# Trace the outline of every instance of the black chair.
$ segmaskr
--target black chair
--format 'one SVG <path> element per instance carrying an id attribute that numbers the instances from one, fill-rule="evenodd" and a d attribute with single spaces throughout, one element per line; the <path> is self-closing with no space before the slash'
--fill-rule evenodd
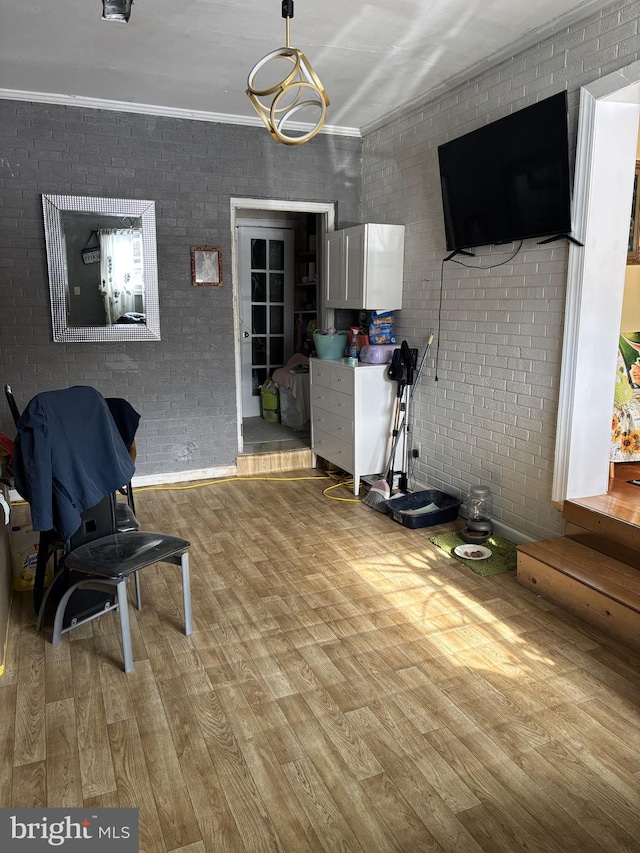
<path id="1" fill-rule="evenodd" d="M 49 560 L 54 559 L 54 574 L 58 569 L 58 558 L 65 544 L 55 530 L 41 531 L 39 539 L 38 554 L 34 585 L 34 609 L 37 616 L 40 611 L 44 590 L 44 584 Z M 140 415 L 135 410 L 127 401 L 121 398 L 105 398 L 107 405 L 132 461 L 135 461 L 135 437 L 140 419 Z M 135 506 L 132 483 L 130 481 L 118 490 L 126 498 L 126 502 L 116 501 L 116 525 L 119 532 L 126 532 L 137 530 L 139 526 L 135 512 Z M 21 413 L 10 385 L 6 384 L 3 389 L 16 427 L 17 428 Z M 137 608 L 141 608 L 141 593 L 139 579 L 137 572 L 134 577 Z"/>
<path id="2" fill-rule="evenodd" d="M 137 453 L 135 439 L 140 420 L 140 416 L 127 400 L 120 398 L 105 398 L 108 407 L 133 463 L 135 463 Z M 119 490 L 127 499 L 127 504 L 135 518 L 135 505 L 132 485 L 130 481 Z M 126 529 L 125 525 L 132 520 L 125 515 L 120 517 L 121 529 Z"/>
<path id="3" fill-rule="evenodd" d="M 62 559 L 60 568 L 44 597 L 35 629 L 40 630 L 50 595 L 55 595 L 56 585 L 64 581 L 64 591 L 55 608 L 52 643 L 57 645 L 62 634 L 117 608 L 119 612 L 123 654 L 124 672 L 133 670 L 133 660 L 128 607 L 127 584 L 129 576 L 152 564 L 163 562 L 181 566 L 185 635 L 192 634 L 192 619 L 188 541 L 172 535 L 142 531 L 116 532 L 115 494 L 110 494 L 97 505 L 82 514 L 82 523 L 78 531 L 73 535 Z M 87 593 L 97 593 L 103 596 L 103 607 L 97 611 L 93 602 L 87 599 Z M 77 600 L 83 598 L 84 604 L 79 606 Z M 73 615 L 68 619 L 69 609 Z M 139 598 L 136 607 L 140 609 Z"/>
<path id="4" fill-rule="evenodd" d="M 47 567 L 52 558 L 54 562 L 54 573 L 58 568 L 58 558 L 64 544 L 55 530 L 40 531 L 38 547 L 37 561 L 34 585 L 34 609 L 37 615 L 41 606 Z M 16 427 L 17 428 L 21 413 L 9 384 L 5 384 L 4 389 L 6 399 Z"/>
<path id="5" fill-rule="evenodd" d="M 140 416 L 129 402 L 122 398 L 105 398 L 108 408 L 133 462 L 135 462 L 136 456 L 135 436 L 139 425 Z M 137 528 L 137 520 L 135 516 L 135 504 L 132 483 L 129 482 L 121 487 L 120 493 L 127 498 L 127 505 L 130 511 L 129 513 L 121 502 L 117 508 L 119 529 L 124 530 L 134 529 L 132 525 Z M 6 384 L 4 388 L 5 394 L 16 428 L 21 414 L 10 385 Z"/>
<path id="6" fill-rule="evenodd" d="M 118 529 L 118 502 L 115 496 L 123 481 L 129 481 L 134 470 L 133 463 L 104 398 L 93 388 L 78 386 L 73 388 L 36 395 L 19 418 L 14 457 L 16 486 L 31 506 L 32 518 L 44 527 L 53 522 L 54 529 L 44 532 L 47 555 L 54 549 L 61 554 L 53 581 L 38 606 L 37 629 L 41 628 L 46 610 L 52 602 L 55 610 L 52 642 L 57 644 L 62 634 L 117 607 L 119 611 L 125 672 L 133 667 L 126 583 L 132 573 L 136 581 L 136 606 L 141 609 L 137 572 L 151 564 L 165 562 L 181 565 L 185 634 L 191 634 L 192 628 L 188 541 L 171 535 L 130 529 Z M 95 505 L 88 505 L 92 496 L 100 498 Z"/>

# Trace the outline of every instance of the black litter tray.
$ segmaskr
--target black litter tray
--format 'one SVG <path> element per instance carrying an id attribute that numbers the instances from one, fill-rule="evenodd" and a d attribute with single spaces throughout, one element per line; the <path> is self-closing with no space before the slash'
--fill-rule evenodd
<path id="1" fill-rule="evenodd" d="M 424 490 L 388 500 L 386 504 L 389 514 L 393 520 L 411 529 L 428 527 L 446 523 L 456 520 L 462 501 L 441 491 L 435 490 Z M 428 511 L 424 509 L 434 504 L 438 508 Z"/>

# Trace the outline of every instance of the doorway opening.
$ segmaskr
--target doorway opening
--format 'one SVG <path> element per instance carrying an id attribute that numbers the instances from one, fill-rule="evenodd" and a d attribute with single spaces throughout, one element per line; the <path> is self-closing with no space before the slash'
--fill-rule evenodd
<path id="1" fill-rule="evenodd" d="M 607 494 L 609 478 L 609 456 L 613 391 L 622 308 L 632 190 L 637 146 L 640 97 L 640 61 L 582 87 L 577 141 L 573 213 L 574 233 L 585 248 L 570 246 L 563 348 L 557 425 L 552 499 L 560 505 L 564 500 Z"/>
<path id="2" fill-rule="evenodd" d="M 281 454 L 289 452 L 297 459 L 304 450 L 310 454 L 309 392 L 308 358 L 313 348 L 313 332 L 324 320 L 322 308 L 325 289 L 322 249 L 325 234 L 335 226 L 334 204 L 275 200 L 231 199 L 231 208 L 234 302 L 236 387 L 238 421 L 238 455 L 244 457 L 260 454 Z"/>

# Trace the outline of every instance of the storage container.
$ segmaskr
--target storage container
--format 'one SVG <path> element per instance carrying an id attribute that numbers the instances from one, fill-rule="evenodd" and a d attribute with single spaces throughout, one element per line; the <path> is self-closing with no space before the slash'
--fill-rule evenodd
<path id="1" fill-rule="evenodd" d="M 326 334 L 318 330 L 314 331 L 314 341 L 317 357 L 323 360 L 335 360 L 340 359 L 345 356 L 345 350 L 348 344 L 348 337 L 346 331 L 340 331 L 333 334 Z"/>
<path id="2" fill-rule="evenodd" d="M 10 531 L 10 539 L 13 573 L 13 589 L 17 591 L 31 590 L 34 586 L 38 553 L 40 534 L 29 526 L 13 525 Z M 45 586 L 51 582 L 53 575 L 53 566 L 49 562 L 45 579 Z"/>
<path id="3" fill-rule="evenodd" d="M 447 523 L 456 520 L 462 501 L 439 490 L 425 490 L 406 495 L 398 498 L 393 498 L 386 502 L 389 514 L 393 520 L 411 529 L 433 526 Z"/>
<path id="4" fill-rule="evenodd" d="M 389 363 L 392 361 L 394 350 L 399 349 L 398 344 L 383 344 L 373 345 L 371 344 L 363 347 L 360 351 L 360 361 L 364 363 L 378 364 Z"/>
<path id="5" fill-rule="evenodd" d="M 492 497 L 489 487 L 483 486 L 471 486 L 467 498 L 467 518 L 469 521 L 484 522 L 490 522 L 492 515 Z"/>
<path id="6" fill-rule="evenodd" d="M 273 391 L 274 386 L 272 382 L 263 386 L 261 390 L 262 412 L 262 418 L 267 422 L 279 422 L 279 395 L 277 390 Z"/>
<path id="7" fill-rule="evenodd" d="M 306 395 L 295 397 L 291 389 L 279 388 L 280 409 L 280 421 L 282 425 L 294 430 L 301 430 L 309 423 L 309 405 L 308 384 Z M 308 382 L 308 374 L 305 378 Z"/>

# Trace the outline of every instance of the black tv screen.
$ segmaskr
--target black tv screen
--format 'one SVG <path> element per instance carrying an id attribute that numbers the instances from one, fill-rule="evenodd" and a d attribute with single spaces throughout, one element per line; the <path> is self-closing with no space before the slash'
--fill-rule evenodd
<path id="1" fill-rule="evenodd" d="M 451 250 L 503 243 L 526 238 L 571 233 L 571 185 L 569 167 L 567 92 L 562 92 L 438 147 L 447 248 Z"/>

